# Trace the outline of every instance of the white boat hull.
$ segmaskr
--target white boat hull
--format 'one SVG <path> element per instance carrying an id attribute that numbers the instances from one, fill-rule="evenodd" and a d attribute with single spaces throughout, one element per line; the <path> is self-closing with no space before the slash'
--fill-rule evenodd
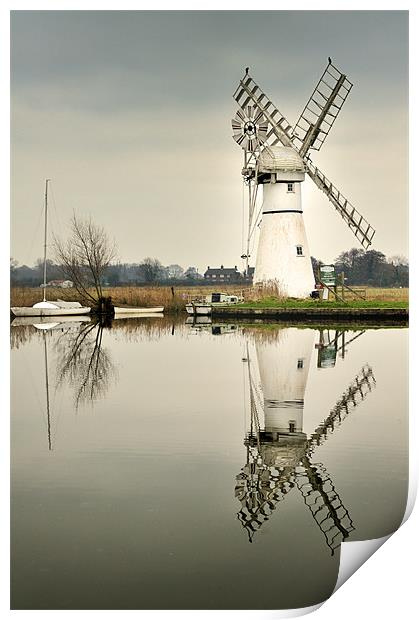
<path id="1" fill-rule="evenodd" d="M 115 315 L 120 315 L 133 314 L 137 315 L 144 314 L 150 314 L 163 313 L 165 307 L 147 307 L 143 308 L 139 307 L 114 307 Z"/>
<path id="2" fill-rule="evenodd" d="M 47 317 L 34 317 L 26 316 L 14 317 L 11 323 L 12 327 L 26 325 L 31 325 L 39 328 L 40 325 L 44 325 L 48 326 L 53 324 L 56 325 L 77 325 L 81 323 L 87 322 L 91 322 L 92 318 L 88 315 L 81 316 L 77 316 L 77 319 L 71 316 L 60 316 L 58 321 L 53 322 Z"/>
<path id="3" fill-rule="evenodd" d="M 19 307 L 12 307 L 11 310 L 12 314 L 17 317 L 27 317 L 34 316 L 38 317 L 51 316 L 62 316 L 85 315 L 90 312 L 90 307 L 70 308 L 53 308 Z"/>
<path id="4" fill-rule="evenodd" d="M 151 313 L 142 312 L 140 313 L 135 313 L 137 314 L 132 313 L 126 314 L 118 314 L 113 317 L 113 320 L 120 320 L 139 319 L 158 318 L 163 319 L 164 317 L 163 313 L 159 312 Z"/>
<path id="5" fill-rule="evenodd" d="M 211 314 L 212 307 L 208 304 L 187 304 L 186 307 L 188 314 L 199 316 L 207 316 Z"/>
<path id="6" fill-rule="evenodd" d="M 212 324 L 212 320 L 210 316 L 199 316 L 201 317 L 193 316 L 188 316 L 186 320 L 185 324 L 189 325 L 198 326 L 211 326 Z"/>

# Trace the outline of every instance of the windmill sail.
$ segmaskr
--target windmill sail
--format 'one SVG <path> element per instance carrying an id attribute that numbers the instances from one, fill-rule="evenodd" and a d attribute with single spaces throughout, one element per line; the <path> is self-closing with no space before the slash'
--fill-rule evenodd
<path id="1" fill-rule="evenodd" d="M 355 529 L 352 520 L 324 466 L 320 464 L 312 465 L 307 456 L 302 458 L 302 467 L 298 468 L 296 478 L 296 484 L 315 521 L 324 535 L 333 556 L 335 550 L 349 535 Z"/>
<path id="2" fill-rule="evenodd" d="M 320 150 L 336 119 L 353 85 L 330 61 L 310 97 L 293 130 L 293 140 L 299 151 L 300 155 L 304 158 L 309 149 Z"/>
<path id="3" fill-rule="evenodd" d="M 307 443 L 306 452 L 301 462 L 302 466 L 296 470 L 295 482 L 312 514 L 314 519 L 323 533 L 327 543 L 333 554 L 335 549 L 347 538 L 350 532 L 354 530 L 353 522 L 336 489 L 332 480 L 322 464 L 312 464 L 310 458 L 315 449 L 326 441 L 330 434 L 340 426 L 353 408 L 360 404 L 375 385 L 375 379 L 370 365 L 365 365 L 358 374 L 331 411 L 328 417 L 316 429 Z"/>
<path id="4" fill-rule="evenodd" d="M 269 129 L 266 136 L 266 143 L 271 146 L 281 143 L 285 146 L 293 146 L 292 141 L 292 127 L 287 120 L 272 103 L 246 71 L 244 78 L 240 80 L 239 85 L 233 96 L 236 101 L 243 110 L 249 105 L 254 105 L 263 115 L 269 124 Z"/>
<path id="5" fill-rule="evenodd" d="M 249 542 L 252 542 L 253 536 L 271 516 L 278 504 L 295 485 L 294 479 L 295 472 L 293 467 L 283 469 L 279 471 L 275 468 L 264 465 L 257 448 L 249 448 L 249 458 L 247 463 L 236 478 L 235 496 L 241 502 L 241 508 L 237 514 L 238 519 L 248 534 Z"/>
<path id="6" fill-rule="evenodd" d="M 375 230 L 348 200 L 316 166 L 308 159 L 305 160 L 307 172 L 316 185 L 326 194 L 330 201 L 365 249 L 370 246 L 375 233 Z"/>
<path id="7" fill-rule="evenodd" d="M 316 448 L 324 443 L 330 434 L 340 426 L 353 408 L 363 401 L 366 395 L 371 392 L 376 382 L 372 369 L 367 363 L 360 371 L 348 388 L 330 412 L 328 416 L 314 431 L 308 443 L 307 454 L 312 454 Z"/>

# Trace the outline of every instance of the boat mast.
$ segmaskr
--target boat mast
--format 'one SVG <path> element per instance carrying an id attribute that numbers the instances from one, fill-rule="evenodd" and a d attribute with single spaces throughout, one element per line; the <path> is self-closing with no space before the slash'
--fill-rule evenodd
<path id="1" fill-rule="evenodd" d="M 46 302 L 46 270 L 47 262 L 46 264 L 47 256 L 47 225 L 48 193 L 48 187 L 49 179 L 46 179 L 45 192 L 45 205 L 44 209 L 45 213 L 44 226 L 44 253 L 43 276 L 43 301 Z"/>

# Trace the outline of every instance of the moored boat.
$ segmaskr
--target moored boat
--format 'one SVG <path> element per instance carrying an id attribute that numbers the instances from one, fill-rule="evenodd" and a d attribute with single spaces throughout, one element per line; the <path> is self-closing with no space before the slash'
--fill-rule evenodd
<path id="1" fill-rule="evenodd" d="M 194 301 L 186 305 L 186 310 L 188 314 L 196 316 L 209 316 L 211 313 L 211 304 L 210 304 Z"/>
<path id="2" fill-rule="evenodd" d="M 139 313 L 120 314 L 114 315 L 113 320 L 122 320 L 137 319 L 141 319 L 158 318 L 163 319 L 164 317 L 163 313 L 159 312 L 143 312 Z"/>
<path id="3" fill-rule="evenodd" d="M 150 314 L 163 313 L 165 307 L 119 307 L 115 306 L 114 311 L 115 315 L 132 314 Z"/>
<path id="4" fill-rule="evenodd" d="M 186 310 L 188 314 L 196 316 L 207 316 L 211 315 L 212 309 L 214 306 L 225 305 L 230 305 L 239 303 L 243 301 L 243 298 L 236 295 L 228 295 L 230 294 L 215 292 L 217 293 L 212 293 L 206 296 L 202 299 L 195 299 L 186 304 Z"/>
<path id="5" fill-rule="evenodd" d="M 78 302 L 69 302 L 58 300 L 53 302 L 47 301 L 43 301 L 33 305 L 32 307 L 11 307 L 12 314 L 16 317 L 29 317 L 33 316 L 37 317 L 52 316 L 87 315 L 90 311 L 90 307 L 84 307 Z"/>

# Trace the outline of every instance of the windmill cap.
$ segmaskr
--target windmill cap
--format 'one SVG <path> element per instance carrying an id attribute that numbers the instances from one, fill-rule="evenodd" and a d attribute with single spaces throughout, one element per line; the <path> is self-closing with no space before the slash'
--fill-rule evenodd
<path id="1" fill-rule="evenodd" d="M 305 171 L 304 162 L 297 152 L 292 147 L 278 146 L 270 146 L 264 148 L 259 157 L 259 172 L 268 171 L 290 171 L 303 172 Z"/>

